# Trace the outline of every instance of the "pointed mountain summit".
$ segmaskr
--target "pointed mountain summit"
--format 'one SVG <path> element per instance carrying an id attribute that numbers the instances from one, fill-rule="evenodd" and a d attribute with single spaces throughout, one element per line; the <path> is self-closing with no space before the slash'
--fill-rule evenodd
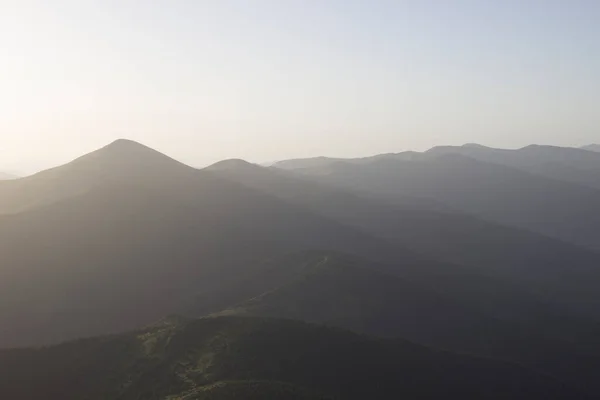
<path id="1" fill-rule="evenodd" d="M 120 139 L 100 149 L 80 157 L 64 165 L 50 169 L 20 180 L 3 182 L 0 186 L 0 214 L 11 214 L 26 210 L 41 205 L 48 204 L 77 195 L 83 194 L 96 187 L 108 184 L 142 184 L 168 182 L 187 178 L 199 172 L 193 168 L 185 165 L 161 153 L 135 141 Z"/>
<path id="2" fill-rule="evenodd" d="M 127 139 L 118 139 L 97 150 L 82 156 L 75 160 L 75 162 L 89 158 L 106 157 L 122 157 L 129 158 L 135 156 L 145 156 L 149 157 L 153 156 L 158 157 L 168 157 L 161 153 L 145 145 L 135 141 Z"/>
<path id="3" fill-rule="evenodd" d="M 77 159 L 83 159 L 92 156 L 111 156 L 115 157 L 119 155 L 126 157 L 129 157 L 135 154 L 141 155 L 146 154 L 146 155 L 153 154 L 162 156 L 163 154 L 141 143 L 127 139 L 118 139 L 103 147 Z"/>
<path id="4" fill-rule="evenodd" d="M 102 169 L 105 173 L 111 170 L 115 172 L 125 173 L 132 168 L 137 169 L 158 169 L 165 168 L 182 170 L 191 168 L 149 147 L 137 142 L 125 139 L 119 139 L 104 147 L 91 153 L 87 154 L 60 168 L 82 168 L 89 171 L 93 169 Z"/>

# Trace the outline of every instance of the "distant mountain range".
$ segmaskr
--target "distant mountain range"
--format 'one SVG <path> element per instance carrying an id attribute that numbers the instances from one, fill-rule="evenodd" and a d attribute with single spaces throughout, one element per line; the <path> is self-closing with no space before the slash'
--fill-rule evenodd
<path id="1" fill-rule="evenodd" d="M 600 144 L 589 144 L 591 145 L 583 146 L 582 149 L 590 151 L 600 152 Z"/>
<path id="2" fill-rule="evenodd" d="M 7 350 L 0 353 L 0 367 L 13 373 L 0 378 L 0 393 L 21 393 L 14 398 L 226 399 L 286 393 L 287 398 L 387 398 L 392 393 L 410 398 L 439 398 L 441 393 L 469 398 L 582 398 L 600 395 L 596 374 L 600 367 L 600 216 L 599 153 L 581 149 L 534 145 L 518 150 L 502 150 L 470 145 L 353 159 L 323 158 L 283 161 L 266 168 L 240 160 L 226 160 L 198 171 L 137 142 L 120 140 L 67 164 L 23 179 L 0 181 L 0 348 L 52 345 L 86 337 L 115 334 L 36 350 Z M 186 316 L 139 331 L 143 327 L 174 313 Z M 22 376 L 34 376 L 35 385 L 19 385 Z"/>
<path id="3" fill-rule="evenodd" d="M 0 180 L 8 180 L 17 179 L 17 176 L 12 174 L 6 173 L 0 171 Z"/>
<path id="4" fill-rule="evenodd" d="M 589 150 L 600 151 L 599 145 L 593 145 L 585 146 L 580 149 L 551 146 L 532 145 L 516 150 L 497 149 L 475 144 L 466 144 L 462 146 L 443 146 L 435 147 L 423 153 L 410 152 L 384 154 L 371 157 L 352 159 L 329 158 L 323 157 L 282 161 L 274 164 L 275 167 L 288 170 L 315 169 L 326 167 L 338 162 L 344 162 L 354 164 L 369 164 L 386 160 L 420 161 L 433 158 L 427 156 L 454 155 L 460 155 L 483 162 L 503 165 L 550 178 L 568 181 L 593 187 L 600 188 L 600 179 L 597 174 L 600 169 L 599 157 L 594 154 L 590 154 Z"/>
<path id="5" fill-rule="evenodd" d="M 342 188 L 372 193 L 389 203 L 408 196 L 430 198 L 456 210 L 493 222 L 528 230 L 598 250 L 600 246 L 600 214 L 594 211 L 600 202 L 600 154 L 584 150 L 549 146 L 531 146 L 518 150 L 499 150 L 476 145 L 466 145 L 461 147 L 436 147 L 424 153 L 407 153 L 391 154 L 361 159 L 340 161 L 333 159 L 319 167 L 310 167 L 312 160 L 295 160 L 293 171 L 299 176 Z M 275 166 L 290 171 L 290 163 L 284 162 Z"/>

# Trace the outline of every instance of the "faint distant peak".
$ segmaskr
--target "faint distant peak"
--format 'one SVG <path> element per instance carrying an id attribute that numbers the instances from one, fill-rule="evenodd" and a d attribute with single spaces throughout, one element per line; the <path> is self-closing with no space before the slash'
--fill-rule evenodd
<path id="1" fill-rule="evenodd" d="M 550 147 L 550 146 L 535 144 L 532 144 L 525 146 L 520 149 L 521 150 L 530 150 L 541 149 L 546 147 Z"/>
<path id="2" fill-rule="evenodd" d="M 463 151 L 474 150 L 496 150 L 493 148 L 476 143 L 467 143 L 460 146 L 446 145 L 436 146 L 426 151 L 425 153 L 459 153 Z"/>
<path id="3" fill-rule="evenodd" d="M 211 165 L 205 169 L 210 170 L 218 170 L 216 171 L 231 170 L 250 169 L 263 168 L 258 165 L 254 164 L 242 159 L 226 159 L 228 160 L 223 160 Z"/>
<path id="4" fill-rule="evenodd" d="M 299 169 L 311 168 L 322 167 L 328 166 L 336 162 L 345 160 L 338 158 L 333 158 L 322 156 L 317 157 L 300 159 L 283 160 L 273 164 L 273 167 L 290 170 Z"/>
<path id="5" fill-rule="evenodd" d="M 600 144 L 589 144 L 591 145 L 582 146 L 581 149 L 590 151 L 599 152 L 600 152 Z"/>
<path id="6" fill-rule="evenodd" d="M 419 160 L 423 158 L 423 153 L 412 151 L 405 151 L 398 153 L 385 153 L 367 157 L 355 159 L 347 160 L 348 163 L 357 164 L 367 164 L 375 162 L 386 161 L 414 161 Z"/>
<path id="7" fill-rule="evenodd" d="M 532 152 L 556 153 L 573 152 L 577 152 L 582 149 L 578 149 L 570 147 L 566 147 L 551 145 L 546 145 L 532 144 L 527 146 L 520 149 L 520 151 L 527 152 L 527 151 Z"/>
<path id="8" fill-rule="evenodd" d="M 429 149 L 424 151 L 426 152 L 430 152 L 439 150 L 454 149 L 460 148 L 459 146 L 445 145 L 439 145 L 432 147 Z"/>

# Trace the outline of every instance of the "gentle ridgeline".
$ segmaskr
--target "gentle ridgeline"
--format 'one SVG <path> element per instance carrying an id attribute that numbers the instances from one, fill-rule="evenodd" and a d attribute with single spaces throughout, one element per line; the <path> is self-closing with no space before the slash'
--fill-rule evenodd
<path id="1" fill-rule="evenodd" d="M 186 400 L 243 398 L 328 399 L 402 398 L 571 399 L 600 397 L 600 290 L 600 185 L 600 151 L 532 145 L 519 150 L 498 150 L 476 145 L 435 148 L 423 153 L 410 152 L 355 159 L 321 158 L 283 161 L 267 168 L 239 160 L 226 160 L 199 171 L 138 143 L 122 139 L 68 164 L 24 178 L 0 181 L 0 350 L 0 388 L 0 399 L 135 399 Z M 158 323 L 169 315 L 184 315 Z"/>

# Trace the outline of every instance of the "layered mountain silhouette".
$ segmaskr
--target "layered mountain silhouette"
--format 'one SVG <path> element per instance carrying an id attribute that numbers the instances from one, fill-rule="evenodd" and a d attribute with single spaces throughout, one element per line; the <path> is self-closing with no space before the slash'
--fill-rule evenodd
<path id="1" fill-rule="evenodd" d="M 0 182 L 0 348 L 44 346 L 87 337 L 115 334 L 41 349 L 0 351 L 0 365 L 16 372 L 0 382 L 0 394 L 14 390 L 23 398 L 35 398 L 44 392 L 56 398 L 130 398 L 185 399 L 286 396 L 290 398 L 375 398 L 394 393 L 421 398 L 434 398 L 444 391 L 468 398 L 545 398 L 600 394 L 595 375 L 600 366 L 600 294 L 596 288 L 600 277 L 600 220 L 594 211 L 600 203 L 600 191 L 580 177 L 596 170 L 596 152 L 536 145 L 520 150 L 496 150 L 477 145 L 437 148 L 425 153 L 393 153 L 352 160 L 322 158 L 279 162 L 272 169 L 237 160 L 226 160 L 205 169 L 197 170 L 136 142 L 120 140 L 68 164 L 21 179 Z M 140 331 L 133 331 L 176 312 L 199 320 L 175 320 Z M 305 358 L 337 343 L 353 343 L 317 360 Z M 30 365 L 38 386 L 18 386 L 18 380 Z M 551 173 L 550 164 L 573 171 L 577 178 Z M 359 357 L 348 365 L 347 350 L 354 347 Z M 401 390 L 390 377 L 408 375 Z M 278 346 L 296 346 L 297 353 L 280 353 Z M 303 336 L 311 338 L 303 348 L 294 341 Z M 482 367 L 481 383 L 476 378 L 474 365 Z M 339 329 L 374 336 L 368 339 Z M 334 379 L 330 371 L 348 373 Z M 321 326 L 304 325 L 290 320 L 310 322 Z M 351 379 L 356 385 L 341 385 Z"/>
<path id="2" fill-rule="evenodd" d="M 247 262 L 287 252 L 320 247 L 349 252 L 382 260 L 394 258 L 403 253 L 404 262 L 421 262 L 419 258 L 355 229 L 347 227 L 275 198 L 222 179 L 207 171 L 197 171 L 139 145 L 128 142 L 119 142 L 49 173 L 56 185 L 70 187 L 69 191 L 51 191 L 43 205 L 29 204 L 29 210 L 0 217 L 0 290 L 1 303 L 0 310 L 0 345 L 7 346 L 50 343 L 71 338 L 127 329 L 151 322 L 182 304 L 203 288 L 223 284 L 243 270 Z M 29 192 L 23 189 L 28 181 L 38 191 L 40 182 L 46 182 L 46 173 L 19 181 L 18 196 Z M 51 196 L 60 197 L 47 205 Z M 99 165 L 109 165 L 106 171 Z"/>
<path id="3" fill-rule="evenodd" d="M 269 169 L 243 162 L 220 162 L 209 169 L 220 176 L 279 198 L 346 225 L 355 227 L 374 236 L 433 258 L 460 264 L 452 266 L 429 263 L 428 268 L 413 267 L 408 263 L 394 272 L 411 279 L 432 284 L 437 279 L 444 279 L 443 289 L 463 298 L 472 292 L 472 297 L 468 301 L 497 306 L 500 300 L 498 295 L 487 303 L 482 300 L 490 293 L 506 293 L 505 301 L 512 303 L 496 307 L 497 315 L 521 316 L 526 320 L 532 320 L 532 314 L 522 315 L 527 309 L 524 295 L 508 289 L 509 281 L 520 285 L 527 281 L 526 291 L 567 308 L 598 317 L 598 297 L 595 283 L 599 278 L 600 254 L 573 245 L 524 230 L 493 224 L 464 213 L 444 211 L 426 202 L 417 207 L 403 197 L 403 193 L 391 196 L 384 192 L 361 190 L 349 185 L 328 185 L 323 182 L 314 182 L 284 173 L 277 169 Z M 567 286 L 571 287 L 569 297 L 565 290 Z M 556 278 L 570 276 L 569 281 Z M 497 290 L 502 283 L 503 289 Z"/>
<path id="4" fill-rule="evenodd" d="M 600 181 L 598 177 L 600 170 L 600 156 L 589 152 L 594 150 L 599 151 L 598 145 L 585 146 L 579 149 L 544 145 L 532 145 L 519 149 L 514 150 L 492 148 L 473 143 L 469 143 L 462 146 L 441 146 L 435 147 L 423 153 L 409 151 L 400 153 L 383 154 L 370 157 L 351 159 L 331 158 L 323 157 L 304 159 L 286 160 L 273 164 L 277 168 L 285 170 L 319 169 L 328 167 L 335 163 L 341 162 L 361 165 L 387 160 L 393 160 L 414 161 L 432 159 L 428 156 L 453 155 L 460 155 L 484 162 L 508 166 L 538 175 L 593 187 L 600 188 Z"/>
<path id="5" fill-rule="evenodd" d="M 17 400 L 40 398 L 51 400 L 88 399 L 234 399 L 242 398 L 329 399 L 406 398 L 437 399 L 442 398 L 531 399 L 582 399 L 591 398 L 552 377 L 513 364 L 451 354 L 418 346 L 402 340 L 375 340 L 345 331 L 286 320 L 221 317 L 189 321 L 173 319 L 133 333 L 71 342 L 59 346 L 32 350 L 13 350 L 0 352 L 0 396 Z"/>
<path id="6" fill-rule="evenodd" d="M 538 175 L 597 188 L 600 188 L 600 154 L 591 153 L 585 149 L 581 149 L 538 145 L 532 145 L 516 150 L 495 149 L 477 145 L 467 145 L 459 147 L 451 146 L 435 147 L 426 153 L 441 155 L 446 154 L 460 154 L 480 161 L 508 166 Z"/>
<path id="7" fill-rule="evenodd" d="M 323 168 L 297 170 L 303 177 L 344 188 L 377 194 L 382 199 L 391 202 L 400 197 L 411 196 L 431 198 L 457 210 L 497 223 L 529 230 L 591 248 L 600 249 L 600 216 L 593 211 L 600 202 L 600 190 L 592 187 L 539 175 L 513 167 L 478 160 L 459 154 L 433 154 L 427 153 L 413 160 L 391 157 L 366 163 L 337 162 Z M 595 157 L 595 153 L 583 150 L 577 150 Z"/>

